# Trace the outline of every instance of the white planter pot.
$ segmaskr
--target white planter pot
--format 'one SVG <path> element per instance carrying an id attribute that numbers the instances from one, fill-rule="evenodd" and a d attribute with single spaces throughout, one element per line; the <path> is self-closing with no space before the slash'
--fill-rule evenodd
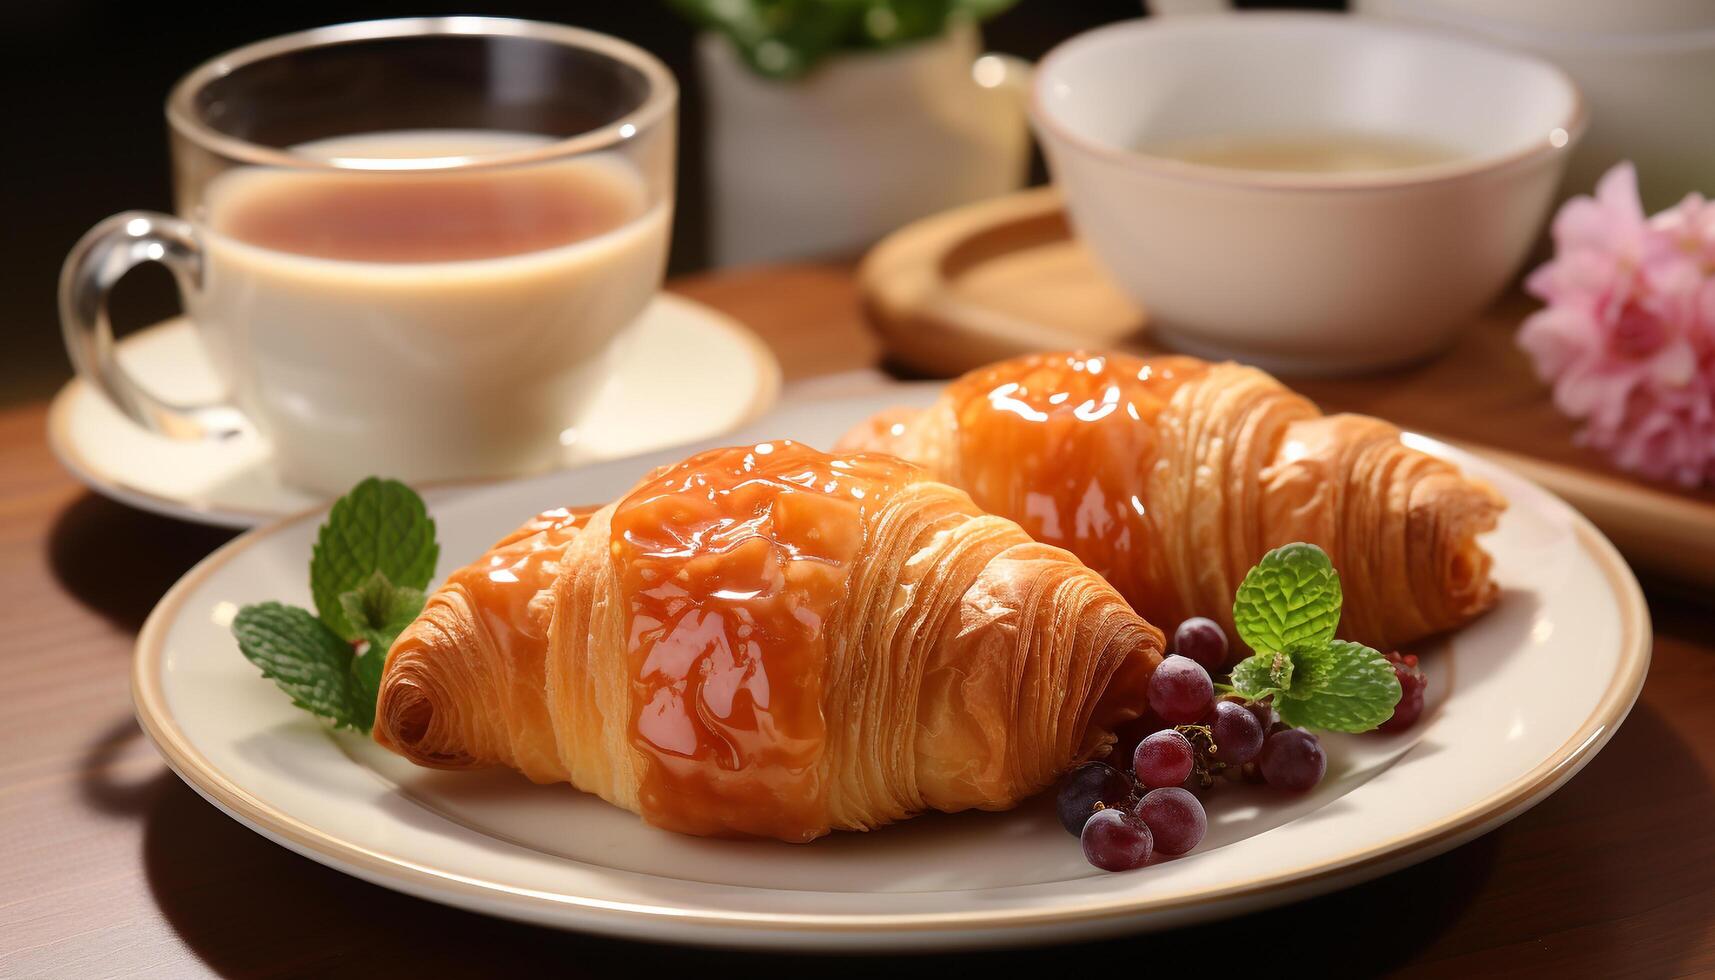
<path id="1" fill-rule="evenodd" d="M 796 257 L 856 252 L 905 223 L 955 205 L 1016 189 L 1025 177 L 1028 143 L 1020 99 L 999 62 L 985 63 L 987 87 L 976 82 L 972 67 L 980 55 L 980 38 L 973 25 L 959 24 L 940 37 L 889 50 L 836 55 L 797 81 L 776 81 L 755 75 L 723 36 L 701 36 L 698 52 L 706 105 L 712 264 L 727 265 Z"/>

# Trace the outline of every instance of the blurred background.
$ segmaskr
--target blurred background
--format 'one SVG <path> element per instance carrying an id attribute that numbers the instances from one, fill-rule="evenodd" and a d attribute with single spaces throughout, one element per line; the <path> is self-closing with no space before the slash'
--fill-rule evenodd
<path id="1" fill-rule="evenodd" d="M 163 101 L 172 84 L 195 65 L 226 50 L 266 37 L 329 24 L 388 17 L 469 14 L 518 17 L 566 23 L 620 36 L 653 52 L 675 72 L 682 86 L 678 199 L 669 275 L 693 273 L 711 264 L 703 93 L 696 65 L 695 26 L 661 0 L 562 0 L 558 2 L 402 0 L 301 0 L 212 6 L 176 0 L 142 4 L 88 0 L 54 0 L 47 3 L 9 3 L 0 37 L 0 82 L 10 95 L 3 186 L 9 227 L 0 240 L 0 405 L 47 397 L 72 374 L 59 335 L 54 293 L 61 260 L 80 235 L 103 217 L 128 208 L 172 210 Z M 985 48 L 1034 59 L 1065 38 L 1103 23 L 1139 16 L 1139 0 L 1022 0 L 983 25 Z M 148 264 L 125 279 L 112 306 L 119 332 L 162 319 L 178 311 L 169 275 L 160 267 Z M 1340 0 L 1246 1 L 1240 8 L 1342 8 Z M 1044 181 L 1041 159 L 1032 152 L 1030 182 Z"/>

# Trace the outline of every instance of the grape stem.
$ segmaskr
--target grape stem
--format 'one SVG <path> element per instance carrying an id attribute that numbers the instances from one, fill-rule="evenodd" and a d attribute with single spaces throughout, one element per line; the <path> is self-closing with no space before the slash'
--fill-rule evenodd
<path id="1" fill-rule="evenodd" d="M 1211 726 L 1203 724 L 1185 724 L 1176 726 L 1175 730 L 1193 744 L 1193 775 L 1199 779 L 1199 784 L 1206 788 L 1213 785 L 1215 773 L 1227 767 L 1225 764 L 1213 759 L 1213 754 L 1218 751 L 1213 735 Z"/>

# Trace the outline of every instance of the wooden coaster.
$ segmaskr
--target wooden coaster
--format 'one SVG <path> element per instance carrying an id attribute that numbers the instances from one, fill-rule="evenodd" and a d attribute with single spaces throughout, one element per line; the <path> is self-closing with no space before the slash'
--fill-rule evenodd
<path id="1" fill-rule="evenodd" d="M 893 359 L 920 371 L 945 377 L 1027 351 L 1081 347 L 1152 353 L 1146 312 L 1122 294 L 1070 232 L 1057 191 L 1040 188 L 970 205 L 910 224 L 879 243 L 864 260 L 858 276 L 866 311 Z M 1574 423 L 1559 413 L 1514 340 L 1519 323 L 1537 306 L 1531 298 L 1510 293 L 1463 331 L 1451 350 L 1413 367 L 1357 377 L 1287 379 L 1329 412 L 1348 411 L 1374 415 L 1496 458 L 1563 496 L 1600 526 L 1636 565 L 1715 589 L 1715 489 L 1688 490 L 1629 477 L 1573 443 Z"/>

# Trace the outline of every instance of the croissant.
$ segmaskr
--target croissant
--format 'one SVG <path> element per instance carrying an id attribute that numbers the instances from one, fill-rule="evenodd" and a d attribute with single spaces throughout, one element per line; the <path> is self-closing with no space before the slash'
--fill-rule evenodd
<path id="1" fill-rule="evenodd" d="M 980 512 L 964 492 L 934 481 L 919 467 L 882 455 L 830 456 L 787 441 L 711 451 L 651 474 L 614 505 L 540 514 L 445 581 L 387 653 L 373 738 L 419 765 L 445 768 L 509 765 L 536 782 L 568 782 L 669 829 L 698 835 L 751 835 L 802 843 L 837 829 L 865 830 L 927 810 L 1004 809 L 1045 787 L 1066 767 L 1111 745 L 1113 728 L 1139 715 L 1164 641 L 1110 586 L 1066 551 L 1032 541 L 1015 522 Z"/>
<path id="2" fill-rule="evenodd" d="M 1330 555 L 1344 585 L 1343 636 L 1386 649 L 1462 624 L 1496 603 L 1490 558 L 1476 538 L 1494 527 L 1506 502 L 1486 484 L 1463 476 L 1453 464 L 1408 447 L 1395 426 L 1363 415 L 1324 415 L 1310 402 L 1255 368 L 1186 358 L 1055 353 L 1024 356 L 978 369 L 957 380 L 927 410 L 883 412 L 846 434 L 839 447 L 890 452 L 923 464 L 934 477 L 967 490 L 980 508 L 1015 519 L 1036 539 L 1068 549 L 1111 582 L 1141 615 L 1167 629 L 1196 614 L 1214 618 L 1230 629 L 1233 594 L 1248 569 L 1271 548 L 1293 541 L 1315 542 Z"/>

